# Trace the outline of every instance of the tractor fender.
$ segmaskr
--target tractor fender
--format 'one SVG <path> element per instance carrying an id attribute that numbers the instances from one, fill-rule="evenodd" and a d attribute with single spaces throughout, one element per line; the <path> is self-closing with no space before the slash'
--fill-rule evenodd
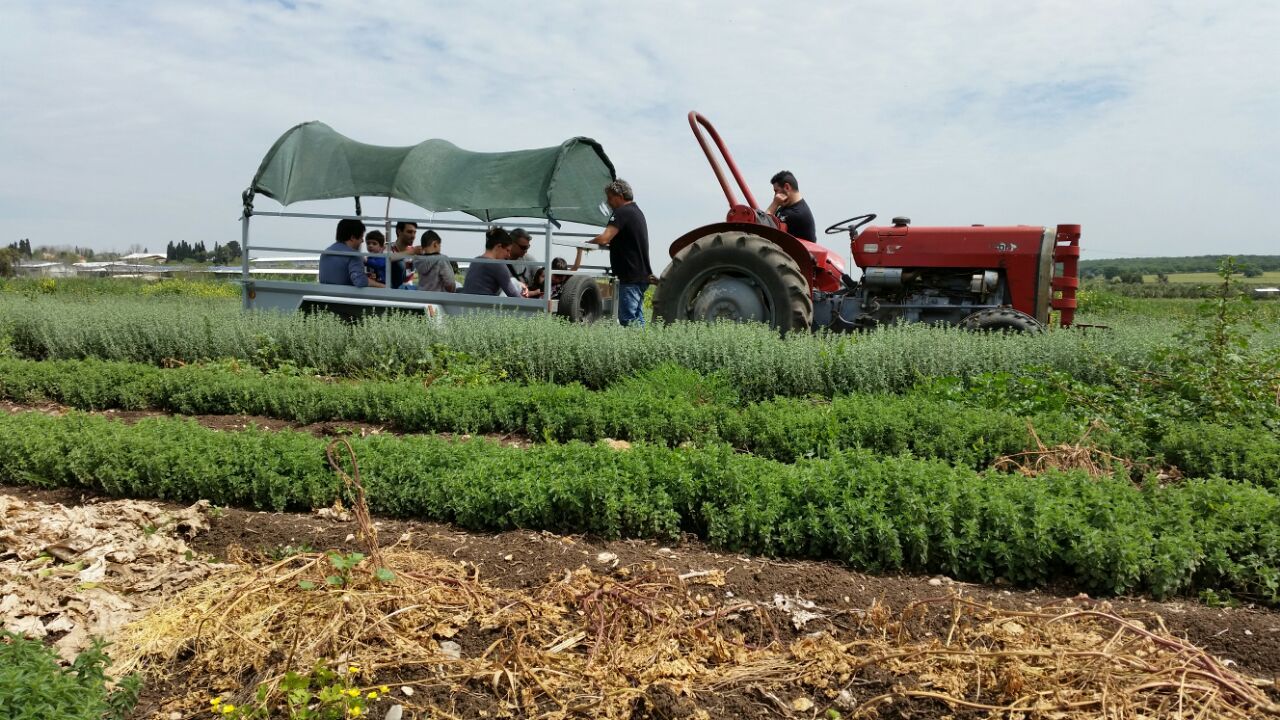
<path id="1" fill-rule="evenodd" d="M 669 256 L 674 257 L 684 248 L 700 238 L 720 233 L 731 232 L 740 232 L 758 236 L 775 244 L 795 261 L 802 275 L 811 283 L 815 275 L 815 261 L 802 241 L 777 228 L 754 223 L 736 222 L 721 222 L 695 228 L 676 239 L 669 247 Z"/>

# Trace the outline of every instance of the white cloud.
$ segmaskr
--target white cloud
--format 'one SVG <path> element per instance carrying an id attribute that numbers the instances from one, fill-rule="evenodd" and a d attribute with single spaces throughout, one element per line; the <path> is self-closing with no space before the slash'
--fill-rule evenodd
<path id="1" fill-rule="evenodd" d="M 356 140 L 399 145 L 439 136 L 475 150 L 550 146 L 576 134 L 601 140 L 649 216 L 656 259 L 681 232 L 723 217 L 724 201 L 683 119 L 688 109 L 702 110 L 722 131 L 760 199 L 778 168 L 796 171 L 822 225 L 863 212 L 911 216 L 916 224 L 1083 224 L 1089 256 L 1277 252 L 1280 224 L 1271 210 L 1280 194 L 1279 5 L 1269 2 L 877 2 L 750 5 L 738 2 L 611 4 L 352 2 L 286 4 L 245 0 L 225 3 L 7 3 L 0 33 L 0 147 L 0 239 L 122 248 L 135 242 L 157 249 L 170 240 L 221 242 L 238 238 L 238 196 L 274 138 L 299 121 L 321 119 Z M 269 237 L 284 244 L 322 244 L 329 226 L 271 224 Z M 475 239 L 456 239 L 459 254 L 476 249 Z M 346 202 L 313 207 L 342 211 Z"/>

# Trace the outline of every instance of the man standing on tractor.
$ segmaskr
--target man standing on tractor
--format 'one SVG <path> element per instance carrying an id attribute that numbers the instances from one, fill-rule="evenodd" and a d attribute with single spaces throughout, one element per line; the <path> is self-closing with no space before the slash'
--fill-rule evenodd
<path id="1" fill-rule="evenodd" d="M 618 319 L 622 326 L 636 325 L 644 327 L 643 300 L 653 275 L 649 259 L 647 224 L 644 214 L 635 203 L 632 187 L 626 181 L 618 179 L 605 186 L 606 203 L 613 211 L 603 232 L 588 242 L 608 247 L 610 269 L 619 280 Z"/>
<path id="2" fill-rule="evenodd" d="M 774 193 L 774 198 L 768 209 L 768 213 L 777 217 L 786 224 L 788 233 L 794 237 L 811 242 L 816 242 L 816 230 L 814 218 L 809 207 L 798 189 L 798 183 L 794 175 L 789 171 L 784 170 L 777 173 L 770 179 Z"/>

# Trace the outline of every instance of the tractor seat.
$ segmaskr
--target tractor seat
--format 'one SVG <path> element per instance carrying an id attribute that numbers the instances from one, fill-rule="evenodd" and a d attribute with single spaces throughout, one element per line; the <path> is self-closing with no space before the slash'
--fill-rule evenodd
<path id="1" fill-rule="evenodd" d="M 756 223 L 777 229 L 781 229 L 781 228 L 776 218 L 763 210 L 756 210 Z"/>

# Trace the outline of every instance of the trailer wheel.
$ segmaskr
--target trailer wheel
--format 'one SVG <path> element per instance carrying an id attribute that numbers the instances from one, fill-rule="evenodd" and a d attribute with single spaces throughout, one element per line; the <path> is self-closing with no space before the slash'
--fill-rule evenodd
<path id="1" fill-rule="evenodd" d="M 813 307 L 809 286 L 794 260 L 775 244 L 761 237 L 744 233 L 721 233 L 700 238 L 680 251 L 664 271 L 654 297 L 654 311 L 657 318 L 668 323 L 678 320 L 708 322 L 720 320 L 765 322 L 783 332 L 810 329 Z"/>
<path id="2" fill-rule="evenodd" d="M 593 323 L 603 316 L 603 301 L 600 289 L 594 277 L 585 275 L 573 275 L 566 280 L 562 288 L 557 309 L 557 314 L 574 322 Z"/>
<path id="3" fill-rule="evenodd" d="M 1010 308 L 988 308 L 972 313 L 959 322 L 959 327 L 967 330 L 984 331 L 1000 331 L 1036 334 L 1044 332 L 1044 326 L 1033 317 L 1020 311 Z"/>

